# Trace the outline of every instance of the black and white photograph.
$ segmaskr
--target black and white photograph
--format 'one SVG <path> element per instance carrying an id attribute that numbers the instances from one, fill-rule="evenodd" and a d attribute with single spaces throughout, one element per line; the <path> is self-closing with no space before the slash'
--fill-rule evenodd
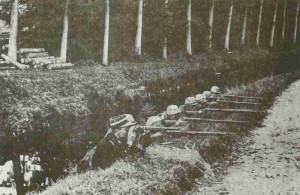
<path id="1" fill-rule="evenodd" d="M 0 195 L 300 195 L 300 0 L 0 0 Z"/>

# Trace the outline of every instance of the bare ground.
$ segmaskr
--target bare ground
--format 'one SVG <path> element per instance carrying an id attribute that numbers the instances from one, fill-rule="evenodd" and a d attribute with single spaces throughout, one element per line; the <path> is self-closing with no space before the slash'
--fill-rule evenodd
<path id="1" fill-rule="evenodd" d="M 223 174 L 219 176 L 218 181 L 211 185 L 206 184 L 198 189 L 192 194 L 231 194 L 238 195 L 281 194 L 289 194 L 293 195 L 300 194 L 300 80 L 290 86 L 282 95 L 277 98 L 273 107 L 268 111 L 269 115 L 264 121 L 262 127 L 255 129 L 250 137 L 246 138 L 243 146 L 235 153 L 239 156 L 235 161 L 233 166 L 229 167 Z"/>

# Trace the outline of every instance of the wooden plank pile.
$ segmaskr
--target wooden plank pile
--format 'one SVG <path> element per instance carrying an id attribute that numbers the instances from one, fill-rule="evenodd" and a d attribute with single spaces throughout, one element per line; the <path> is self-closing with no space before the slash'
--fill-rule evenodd
<path id="1" fill-rule="evenodd" d="M 49 55 L 48 52 L 46 52 L 45 48 L 21 48 L 18 53 L 18 56 L 19 60 L 22 64 L 26 64 L 31 66 L 33 68 L 46 68 L 50 70 L 55 69 L 69 68 L 73 66 L 73 64 L 71 63 L 66 63 L 64 62 L 59 58 L 52 56 Z"/>
<path id="2" fill-rule="evenodd" d="M 7 55 L 9 44 L 9 32 L 2 29 L 0 29 L 0 56 L 1 54 L 0 63 L 0 70 L 13 70 L 17 68 L 21 69 L 32 68 L 45 68 L 49 70 L 56 69 L 62 69 L 74 67 L 72 63 L 66 63 L 62 60 L 59 58 L 53 56 L 49 56 L 48 52 L 46 52 L 45 48 L 20 48 L 18 52 L 17 57 L 18 62 L 11 60 Z"/>
<path id="3" fill-rule="evenodd" d="M 0 54 L 3 53 L 2 55 L 6 55 L 8 50 L 9 34 L 10 33 L 6 30 L 0 29 L 0 52 L 1 50 Z M 7 60 L 2 57 L 2 59 L 0 56 L 0 70 L 13 70 L 17 68 L 15 66 L 11 66 Z"/>
<path id="4" fill-rule="evenodd" d="M 0 32 L 0 40 L 5 40 L 9 39 L 9 32 Z"/>

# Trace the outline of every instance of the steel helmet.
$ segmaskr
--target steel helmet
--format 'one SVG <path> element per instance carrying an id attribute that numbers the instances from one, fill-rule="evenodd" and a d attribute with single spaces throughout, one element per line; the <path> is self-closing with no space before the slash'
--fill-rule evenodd
<path id="1" fill-rule="evenodd" d="M 165 118 L 163 118 L 159 116 L 153 116 L 149 117 L 146 123 L 146 126 L 157 126 L 161 124 L 161 121 Z"/>
<path id="2" fill-rule="evenodd" d="M 196 105 L 197 103 L 195 97 L 188 97 L 187 99 L 186 97 L 185 104 L 186 105 Z"/>
<path id="3" fill-rule="evenodd" d="M 220 91 L 219 87 L 215 86 L 214 85 L 211 89 L 211 93 L 220 93 Z"/>
<path id="4" fill-rule="evenodd" d="M 174 115 L 182 112 L 178 107 L 177 105 L 170 105 L 167 107 L 166 114 L 167 115 Z"/>
<path id="5" fill-rule="evenodd" d="M 197 101 L 195 102 L 201 103 L 205 103 L 206 101 L 206 96 L 202 94 L 197 94 L 195 100 Z"/>
<path id="6" fill-rule="evenodd" d="M 202 93 L 206 98 L 210 96 L 211 96 L 211 92 L 209 91 L 205 91 Z"/>

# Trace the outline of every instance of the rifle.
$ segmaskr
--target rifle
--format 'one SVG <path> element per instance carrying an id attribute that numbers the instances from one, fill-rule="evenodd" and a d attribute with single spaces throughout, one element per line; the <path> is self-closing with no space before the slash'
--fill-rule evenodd
<path id="1" fill-rule="evenodd" d="M 253 113 L 251 114 L 256 113 L 256 114 L 259 113 L 266 113 L 266 111 L 262 111 L 247 109 L 230 109 L 214 108 L 207 108 L 203 109 L 203 112 L 219 112 L 236 113 Z M 184 111 L 188 114 L 202 114 L 204 113 L 199 113 L 199 111 Z"/>
<path id="2" fill-rule="evenodd" d="M 220 98 L 235 99 L 243 99 L 254 100 L 261 101 L 264 99 L 261 97 L 250 96 L 246 96 L 230 95 L 222 95 L 219 97 L 207 97 L 207 99 L 211 101 L 218 100 Z"/>
<path id="3" fill-rule="evenodd" d="M 218 103 L 229 104 L 243 105 L 256 106 L 261 105 L 261 103 L 247 102 L 232 101 L 229 101 L 217 100 Z"/>
<path id="4" fill-rule="evenodd" d="M 211 119 L 195 118 L 183 118 L 184 121 L 196 121 L 204 123 L 218 123 L 233 124 L 248 124 L 253 122 L 250 121 L 243 121 L 227 120 L 221 120 Z"/>
<path id="5" fill-rule="evenodd" d="M 235 133 L 231 132 L 214 132 L 196 131 L 179 131 L 183 128 L 179 127 L 163 127 L 145 126 L 140 126 L 140 128 L 151 131 L 159 131 L 168 134 L 180 134 L 187 135 L 185 134 L 191 135 L 195 135 L 212 136 L 217 136 L 232 135 Z"/>
<path id="6" fill-rule="evenodd" d="M 211 108 L 205 108 L 204 111 L 207 112 L 223 112 L 238 113 L 266 113 L 266 111 L 261 111 L 249 109 L 227 109 Z"/>
<path id="7" fill-rule="evenodd" d="M 234 135 L 234 133 L 232 132 L 209 132 L 193 131 L 166 131 L 167 134 L 180 134 L 187 135 L 185 134 L 190 135 L 195 135 L 210 136 L 227 136 Z"/>
<path id="8" fill-rule="evenodd" d="M 260 100 L 260 101 L 264 99 L 261 97 L 249 96 L 245 96 L 231 95 L 224 95 L 224 97 L 229 98 L 234 98 L 243 99 L 247 99 Z"/>

